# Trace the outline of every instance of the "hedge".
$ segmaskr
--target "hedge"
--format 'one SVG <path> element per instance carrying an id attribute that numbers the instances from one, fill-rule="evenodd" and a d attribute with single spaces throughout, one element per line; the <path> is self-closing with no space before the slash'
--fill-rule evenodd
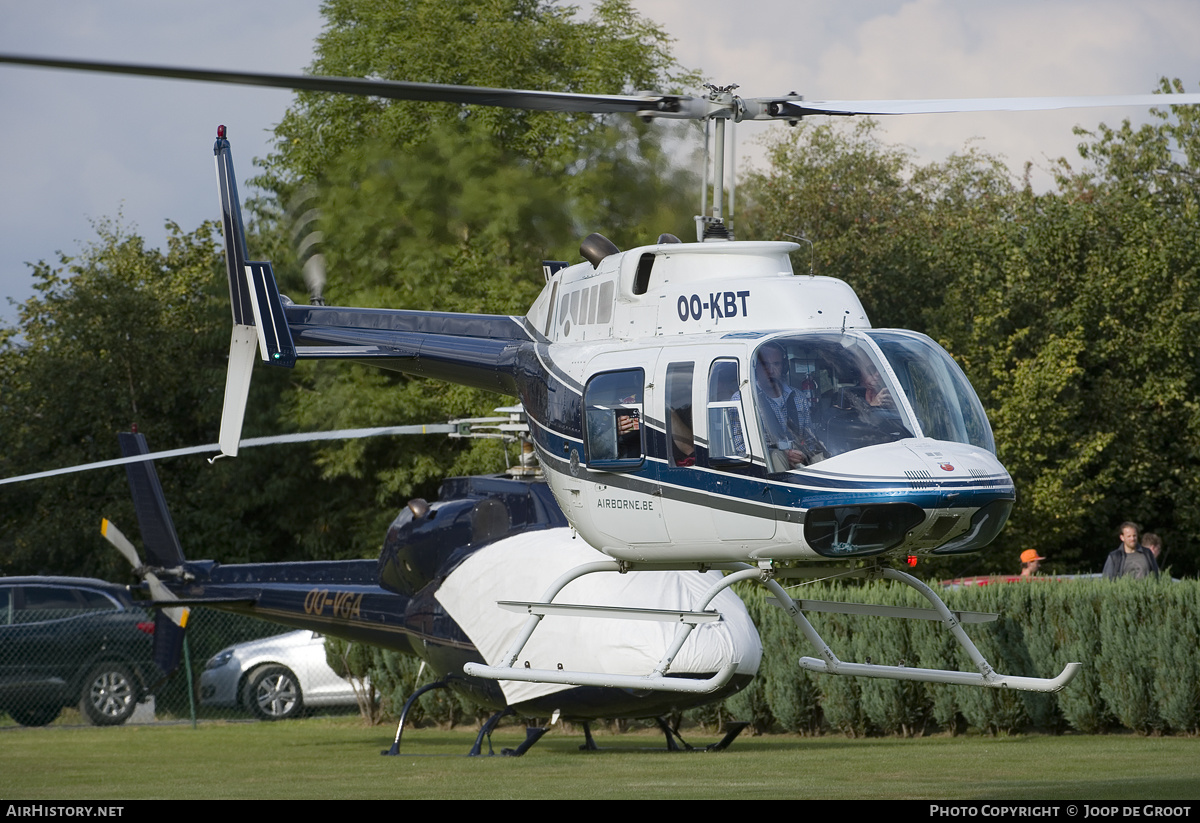
<path id="1" fill-rule="evenodd" d="M 1024 731 L 1091 733 L 1124 728 L 1140 733 L 1196 733 L 1200 712 L 1200 582 L 1172 581 L 1165 577 L 1155 581 L 1086 581 L 997 584 L 941 592 L 951 609 L 1000 613 L 997 622 L 966 625 L 967 632 L 998 673 L 1053 678 L 1071 661 L 1082 662 L 1083 670 L 1062 692 L 1051 694 L 815 674 L 798 669 L 797 658 L 815 653 L 783 612 L 757 587 L 740 591 L 758 625 L 765 652 L 759 676 L 769 707 L 770 723 L 755 722 L 756 729 L 808 733 L 828 730 L 854 736 L 869 734 L 906 735 L 972 729 L 991 734 Z M 840 660 L 975 671 L 969 660 L 938 622 L 812 613 L 809 618 Z M 818 600 L 847 600 L 894 605 L 927 606 L 927 602 L 909 588 L 883 581 L 850 586 L 820 581 L 791 590 L 794 597 Z"/>
<path id="2" fill-rule="evenodd" d="M 1124 728 L 1142 734 L 1196 733 L 1200 717 L 1200 581 L 1172 581 L 1164 576 L 1161 580 L 1004 583 L 940 592 L 951 609 L 1000 613 L 996 622 L 966 625 L 966 631 L 998 673 L 1053 678 L 1071 661 L 1082 662 L 1083 670 L 1062 692 L 1051 694 L 809 673 L 799 668 L 797 658 L 815 654 L 799 631 L 758 585 L 738 589 L 758 626 L 764 651 L 758 677 L 745 689 L 722 703 L 685 713 L 694 722 L 718 725 L 729 719 L 748 720 L 756 732 L 839 733 L 851 736 L 978 732 L 1000 734 L 1022 731 L 1096 733 Z M 939 622 L 813 613 L 808 617 L 841 660 L 974 671 L 972 664 Z M 417 685 L 432 678 L 411 656 L 374 650 L 369 675 L 382 696 L 384 712 L 394 716 Z M 885 581 L 848 585 L 824 581 L 792 588 L 794 597 L 817 600 L 847 600 L 890 605 L 929 606 L 915 590 Z M 476 721 L 483 714 L 468 701 L 440 690 L 423 696 L 413 721 L 447 724 Z"/>

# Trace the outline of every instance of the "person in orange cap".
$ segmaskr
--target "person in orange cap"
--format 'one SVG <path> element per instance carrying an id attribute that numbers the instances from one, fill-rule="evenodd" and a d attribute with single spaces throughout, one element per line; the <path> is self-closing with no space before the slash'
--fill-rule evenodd
<path id="1" fill-rule="evenodd" d="M 1021 579 L 1031 579 L 1038 570 L 1040 562 L 1047 559 L 1038 555 L 1036 550 L 1029 549 L 1022 552 L 1020 556 L 1021 566 Z"/>

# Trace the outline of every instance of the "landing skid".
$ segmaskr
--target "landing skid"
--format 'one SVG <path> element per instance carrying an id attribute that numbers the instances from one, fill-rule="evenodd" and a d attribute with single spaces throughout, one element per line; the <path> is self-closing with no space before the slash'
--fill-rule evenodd
<path id="1" fill-rule="evenodd" d="M 677 730 L 673 729 L 664 717 L 655 717 L 656 723 L 665 736 L 667 750 L 673 752 L 685 751 L 692 752 L 708 752 L 725 750 L 750 723 L 744 722 L 735 722 L 727 724 L 726 733 L 720 741 L 698 749 L 687 743 Z M 585 722 L 583 726 L 586 742 L 578 747 L 582 751 L 600 751 L 600 747 L 596 743 L 590 729 L 590 724 Z"/>
<path id="2" fill-rule="evenodd" d="M 468 755 L 470 757 L 482 756 L 482 745 L 486 739 L 488 747 L 487 756 L 496 756 L 491 743 L 491 734 L 502 719 L 516 713 L 511 707 L 506 707 L 492 715 L 482 726 Z M 419 697 L 430 690 L 450 687 L 446 681 L 439 681 L 427 685 L 419 689 L 407 700 L 403 710 L 394 742 L 391 748 L 380 753 L 385 756 L 398 756 L 405 722 L 411 707 Z M 503 748 L 500 752 L 501 756 L 519 757 L 528 751 L 549 729 L 542 727 L 527 727 L 525 740 L 516 748 Z"/>
<path id="3" fill-rule="evenodd" d="M 476 757 L 482 754 L 481 747 L 485 738 L 489 747 L 488 756 L 494 756 L 495 753 L 491 744 L 491 735 L 494 729 L 503 718 L 515 714 L 515 712 L 511 707 L 508 707 L 495 713 L 483 724 L 471 750 L 468 756 Z"/>
<path id="4" fill-rule="evenodd" d="M 725 736 L 719 741 L 699 749 L 690 745 L 670 725 L 663 717 L 657 717 L 656 722 L 665 735 L 668 751 L 724 751 L 749 724 L 745 722 L 728 723 Z M 486 739 L 488 747 L 487 756 L 496 756 L 491 741 L 491 735 L 502 719 L 517 714 L 511 706 L 494 713 L 481 727 L 468 756 L 473 757 L 483 756 L 482 746 Z M 398 756 L 404 727 L 410 709 L 423 694 L 434 689 L 449 688 L 448 681 L 437 681 L 420 688 L 409 697 L 404 706 L 392 747 L 380 753 L 385 756 Z M 502 748 L 500 756 L 521 757 L 549 731 L 547 727 L 526 727 L 526 739 L 516 748 Z M 583 722 L 585 741 L 579 748 L 584 751 L 599 751 L 591 732 L 590 723 Z"/>
<path id="5" fill-rule="evenodd" d="M 797 662 L 806 670 L 833 674 L 865 676 L 891 679 L 1013 689 L 1040 692 L 1058 692 L 1080 672 L 1081 663 L 1070 662 L 1056 678 L 1041 678 L 1001 675 L 993 669 L 962 628 L 962 622 L 985 622 L 998 616 L 971 612 L 952 612 L 931 588 L 915 577 L 899 570 L 883 567 L 873 567 L 851 571 L 850 576 L 873 578 L 880 577 L 907 585 L 921 593 L 933 605 L 933 610 L 878 607 L 862 604 L 824 604 L 812 610 L 938 620 L 947 628 L 978 669 L 979 673 L 844 662 L 838 659 L 803 615 L 804 601 L 791 600 L 775 580 L 765 583 L 780 604 L 793 615 L 793 619 L 817 649 L 822 658 L 803 657 Z"/>
<path id="6" fill-rule="evenodd" d="M 419 697 L 425 693 L 434 689 L 450 687 L 447 681 L 443 680 L 431 683 L 419 689 L 411 695 L 404 705 L 398 725 L 397 732 L 392 747 L 388 750 L 381 751 L 381 755 L 388 756 L 398 756 L 404 727 L 409 711 Z M 477 739 L 476 748 L 480 745 Z"/>
<path id="7" fill-rule="evenodd" d="M 525 624 L 499 666 L 468 663 L 464 668 L 466 674 L 490 679 L 700 694 L 712 693 L 728 683 L 739 664 L 733 660 L 710 678 L 667 675 L 672 663 L 696 625 L 722 619 L 718 612 L 707 609 L 717 594 L 740 580 L 755 580 L 765 587 L 817 650 L 819 657 L 802 657 L 797 663 L 806 670 L 834 674 L 1048 692 L 1058 692 L 1076 676 L 1082 664 L 1070 662 L 1057 677 L 1047 679 L 997 674 L 964 631 L 961 623 L 993 620 L 998 616 L 971 612 L 952 612 L 929 586 L 905 572 L 879 566 L 847 572 L 851 576 L 881 578 L 907 585 L 921 593 L 933 608 L 925 609 L 795 600 L 786 593 L 768 564 L 757 567 L 742 563 L 705 566 L 731 572 L 703 594 L 691 610 L 665 610 L 649 608 L 604 607 L 556 603 L 554 599 L 568 583 L 590 573 L 662 570 L 697 569 L 695 565 L 634 564 L 615 561 L 601 561 L 577 566 L 553 582 L 540 601 L 501 601 L 500 607 L 528 614 Z M 532 668 L 527 660 L 522 668 L 517 665 L 521 652 L 543 618 L 552 615 L 667 621 L 678 624 L 673 640 L 652 672 L 646 675 L 618 674 Z M 978 669 L 977 673 L 840 661 L 805 616 L 805 610 L 941 621 Z"/>

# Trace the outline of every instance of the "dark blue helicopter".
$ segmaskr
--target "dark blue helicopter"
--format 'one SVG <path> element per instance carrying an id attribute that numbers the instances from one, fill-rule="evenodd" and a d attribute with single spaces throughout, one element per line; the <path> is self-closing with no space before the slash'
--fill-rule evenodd
<path id="1" fill-rule="evenodd" d="M 657 718 L 671 748 L 688 745 L 660 718 L 675 712 L 722 699 L 744 687 L 755 675 L 761 655 L 761 643 L 743 604 L 729 591 L 719 604 L 725 619 L 694 634 L 674 663 L 678 676 L 704 678 L 733 663 L 737 673 L 720 689 L 701 695 L 590 686 L 565 687 L 518 683 L 504 684 L 462 673 L 465 664 L 493 662 L 522 624 L 521 616 L 495 612 L 494 599 L 516 592 L 536 596 L 547 581 L 525 574 L 531 561 L 552 575 L 577 563 L 604 558 L 574 536 L 544 481 L 504 475 L 450 478 L 443 483 L 437 501 L 411 500 L 389 528 L 378 560 L 237 564 L 185 559 L 152 461 L 136 461 L 125 465 L 143 539 L 145 565 L 115 526 L 105 520 L 103 533 L 132 561 L 167 619 L 186 625 L 186 607 L 206 606 L 412 654 L 424 660 L 439 679 L 425 688 L 449 688 L 494 712 L 471 749 L 477 755 L 485 738 L 503 716 L 553 717 L 584 723 L 587 748 L 594 748 L 588 723 L 599 718 Z M 563 654 L 595 656 L 615 671 L 634 671 L 659 657 L 673 635 L 658 622 L 585 621 L 527 647 L 526 654 L 540 665 L 550 665 Z M 570 591 L 580 598 L 635 606 L 651 597 L 676 602 L 681 609 L 721 576 L 679 572 L 643 572 L 591 581 Z M 121 448 L 126 457 L 150 453 L 141 434 L 120 434 Z M 522 754 L 544 733 L 545 727 L 531 727 L 522 746 L 505 753 Z M 163 630 L 155 636 L 160 648 L 177 647 L 182 634 Z M 733 724 L 719 748 L 727 746 L 745 724 Z"/>

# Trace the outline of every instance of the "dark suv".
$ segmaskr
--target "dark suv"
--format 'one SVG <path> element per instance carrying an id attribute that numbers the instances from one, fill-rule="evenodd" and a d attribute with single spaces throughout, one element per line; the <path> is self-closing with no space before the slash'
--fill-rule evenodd
<path id="1" fill-rule="evenodd" d="M 85 718 L 96 725 L 117 725 L 125 722 L 132 714 L 158 669 L 152 664 L 153 618 L 135 604 L 125 588 L 99 580 L 62 577 L 0 577 L 0 711 L 5 711 L 20 724 L 33 726 L 51 723 L 65 706 L 78 705 Z"/>

